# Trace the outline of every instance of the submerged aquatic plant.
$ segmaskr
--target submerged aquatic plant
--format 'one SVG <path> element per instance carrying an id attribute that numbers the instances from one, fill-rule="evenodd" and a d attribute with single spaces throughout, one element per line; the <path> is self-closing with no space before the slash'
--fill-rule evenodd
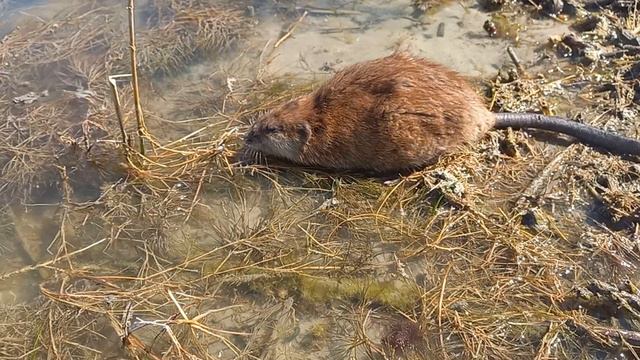
<path id="1" fill-rule="evenodd" d="M 154 73 L 170 73 L 182 68 L 198 58 L 219 54 L 240 39 L 249 24 L 240 11 L 220 7 L 200 6 L 191 6 L 175 7 L 169 6 L 165 12 L 169 14 L 161 16 L 156 25 L 140 33 L 139 63 L 143 71 Z"/>

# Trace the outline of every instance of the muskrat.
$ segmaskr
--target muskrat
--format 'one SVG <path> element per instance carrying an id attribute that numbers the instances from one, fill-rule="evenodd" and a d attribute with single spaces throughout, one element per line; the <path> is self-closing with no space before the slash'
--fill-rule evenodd
<path id="1" fill-rule="evenodd" d="M 245 153 L 254 155 L 258 153 L 283 159 L 300 165 L 335 170 L 390 172 L 416 169 L 435 162 L 440 155 L 459 149 L 462 145 L 476 142 L 492 128 L 535 128 L 567 134 L 589 144 L 620 154 L 640 155 L 640 141 L 609 133 L 590 126 L 561 118 L 531 113 L 492 113 L 485 106 L 483 101 L 462 76 L 442 65 L 402 52 L 395 52 L 389 56 L 348 66 L 340 71 L 314 91 L 276 107 L 257 120 L 245 137 Z"/>

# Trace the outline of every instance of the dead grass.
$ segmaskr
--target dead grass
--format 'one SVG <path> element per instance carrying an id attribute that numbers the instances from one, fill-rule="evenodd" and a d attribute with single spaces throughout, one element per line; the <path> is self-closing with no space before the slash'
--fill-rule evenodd
<path id="1" fill-rule="evenodd" d="M 117 66 L 95 66 L 78 55 L 66 56 L 57 49 L 50 49 L 61 72 L 53 81 L 73 84 L 69 91 L 20 106 L 9 104 L 18 91 L 22 65 L 12 63 L 17 75 L 4 85 L 9 91 L 0 131 L 1 194 L 15 206 L 33 209 L 42 198 L 33 188 L 51 182 L 57 211 L 41 220 L 59 230 L 40 236 L 52 254 L 32 264 L 0 273 L 0 295 L 9 281 L 38 270 L 47 270 L 53 275 L 39 283 L 40 296 L 29 304 L 0 307 L 0 357 L 103 358 L 109 355 L 133 358 L 267 359 L 277 357 L 355 359 L 406 358 L 587 359 L 613 352 L 633 358 L 639 349 L 638 302 L 638 167 L 574 144 L 565 149 L 536 142 L 521 133 L 494 132 L 481 143 L 445 158 L 423 171 L 387 182 L 285 167 L 235 167 L 233 156 L 250 119 L 277 102 L 310 89 L 312 83 L 290 88 L 288 80 L 243 80 L 219 90 L 217 104 L 181 101 L 183 94 L 170 98 L 183 106 L 185 114 L 208 114 L 206 119 L 164 118 L 145 109 L 150 129 L 146 154 L 132 152 L 126 160 L 106 78 Z M 490 101 L 496 109 L 559 111 L 562 99 L 572 99 L 577 95 L 563 90 L 573 77 L 503 79 L 492 84 Z M 589 111 L 600 113 L 596 124 L 614 122 L 606 101 L 588 90 L 577 93 Z M 130 88 L 119 87 L 127 133 L 135 134 Z M 185 96 L 196 100 L 204 90 L 196 87 Z M 207 43 L 216 48 L 225 44 L 215 41 L 216 27 Z M 41 56 L 23 65 L 43 67 Z M 21 235 L 0 227 L 0 233 L 17 238 Z M 179 137 L 166 129 L 169 125 L 180 129 Z M 188 21 L 205 16 L 198 9 Z M 9 257 L 18 254 L 7 246 Z M 81 107 L 81 114 L 67 112 Z"/>

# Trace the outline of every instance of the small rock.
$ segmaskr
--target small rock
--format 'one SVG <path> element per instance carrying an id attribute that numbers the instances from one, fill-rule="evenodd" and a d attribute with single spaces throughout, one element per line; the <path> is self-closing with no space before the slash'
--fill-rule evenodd
<path id="1" fill-rule="evenodd" d="M 581 1 L 573 0 L 565 0 L 564 3 L 563 13 L 571 17 L 577 16 L 579 6 L 581 6 Z"/>
<path id="2" fill-rule="evenodd" d="M 483 29 L 486 31 L 489 36 L 490 37 L 494 37 L 496 36 L 498 32 L 497 30 L 497 26 L 494 21 L 487 19 L 483 25 Z"/>
<path id="3" fill-rule="evenodd" d="M 325 62 L 319 69 L 320 71 L 325 72 L 335 72 L 335 68 L 332 66 L 334 65 L 328 62 Z"/>
<path id="4" fill-rule="evenodd" d="M 556 15 L 562 12 L 563 8 L 564 8 L 564 4 L 563 0 L 543 0 L 539 2 L 542 7 L 542 10 L 547 14 L 552 15 Z"/>
<path id="5" fill-rule="evenodd" d="M 577 36 L 573 34 L 568 34 L 562 38 L 562 43 L 570 49 L 571 53 L 570 55 L 575 57 L 584 56 L 584 53 L 588 46 L 584 41 Z"/>
<path id="6" fill-rule="evenodd" d="M 464 300 L 460 300 L 455 302 L 449 307 L 453 310 L 457 312 L 464 313 L 466 313 L 469 306 L 468 302 Z"/>
<path id="7" fill-rule="evenodd" d="M 437 26 L 437 31 L 436 36 L 439 37 L 444 37 L 445 33 L 445 23 L 439 23 L 438 28 Z"/>
<path id="8" fill-rule="evenodd" d="M 326 200 L 321 204 L 319 208 L 320 210 L 332 208 L 341 203 L 340 202 L 338 199 L 332 197 L 332 198 Z"/>
<path id="9" fill-rule="evenodd" d="M 40 95 L 37 94 L 33 92 L 29 92 L 29 93 L 13 98 L 13 102 L 17 104 L 19 103 L 24 104 L 30 104 L 34 102 L 39 99 Z"/>
<path id="10" fill-rule="evenodd" d="M 505 4 L 506 0 L 480 0 L 479 3 L 482 8 L 487 11 L 496 11 L 501 9 Z"/>
<path id="11" fill-rule="evenodd" d="M 535 1 L 526 0 L 525 3 L 531 3 L 535 5 L 544 13 L 548 15 L 555 15 L 560 14 L 563 10 L 565 5 L 563 0 L 533 0 Z"/>
<path id="12" fill-rule="evenodd" d="M 249 5 L 245 10 L 245 14 L 250 17 L 255 17 L 255 8 L 253 6 Z"/>
<path id="13" fill-rule="evenodd" d="M 640 38 L 639 36 L 635 36 L 635 34 L 625 29 L 618 29 L 617 32 L 617 38 L 619 42 L 623 45 L 640 46 Z"/>
<path id="14" fill-rule="evenodd" d="M 538 220 L 535 214 L 535 211 L 529 209 L 522 214 L 521 223 L 523 225 L 532 228 L 538 225 Z"/>
<path id="15" fill-rule="evenodd" d="M 86 89 L 78 88 L 73 93 L 76 98 L 83 99 L 91 97 L 95 97 L 97 95 L 94 91 Z"/>
<path id="16" fill-rule="evenodd" d="M 592 31 L 596 29 L 598 25 L 601 21 L 601 17 L 590 15 L 580 19 L 570 26 L 574 29 L 579 32 L 583 32 Z"/>
<path id="17" fill-rule="evenodd" d="M 596 62 L 600 59 L 602 53 L 601 49 L 593 46 L 584 41 L 578 36 L 574 34 L 568 34 L 563 37 L 556 45 L 559 55 L 564 57 L 581 58 L 582 61 L 588 64 Z"/>

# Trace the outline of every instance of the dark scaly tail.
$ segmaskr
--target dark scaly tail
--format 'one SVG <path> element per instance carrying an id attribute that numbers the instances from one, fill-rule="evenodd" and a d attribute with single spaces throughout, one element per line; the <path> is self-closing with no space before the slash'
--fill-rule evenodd
<path id="1" fill-rule="evenodd" d="M 559 117 L 549 116 L 533 113 L 494 113 L 496 121 L 494 128 L 498 129 L 511 127 L 516 129 L 527 128 L 532 128 L 552 131 L 572 136 L 584 143 L 602 148 L 617 154 L 640 155 L 640 141 L 630 138 L 604 131 L 591 126 L 575 122 Z"/>

